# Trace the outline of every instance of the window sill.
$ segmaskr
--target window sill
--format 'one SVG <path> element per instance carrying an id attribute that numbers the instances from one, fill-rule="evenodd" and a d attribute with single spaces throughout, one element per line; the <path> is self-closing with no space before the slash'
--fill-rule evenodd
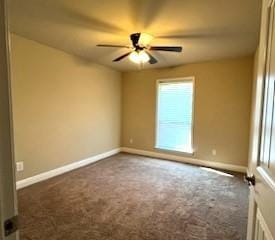
<path id="1" fill-rule="evenodd" d="M 166 149 L 155 146 L 154 148 L 159 151 L 170 153 L 173 153 L 178 155 L 193 156 L 195 152 L 194 151 L 190 152 L 177 150 Z"/>

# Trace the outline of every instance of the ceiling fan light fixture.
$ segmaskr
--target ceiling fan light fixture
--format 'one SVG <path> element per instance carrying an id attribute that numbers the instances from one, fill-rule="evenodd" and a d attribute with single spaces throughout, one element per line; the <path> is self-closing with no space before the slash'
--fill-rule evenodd
<path id="1" fill-rule="evenodd" d="M 141 63 L 145 63 L 149 61 L 150 59 L 149 55 L 144 51 L 138 51 L 140 52 L 134 51 L 129 55 L 129 59 L 133 62 L 138 64 Z"/>
<path id="2" fill-rule="evenodd" d="M 139 53 L 139 57 L 141 62 L 144 63 L 148 62 L 150 59 L 149 55 L 144 51 L 140 51 Z"/>
<path id="3" fill-rule="evenodd" d="M 175 52 L 179 53 L 183 51 L 181 46 L 152 46 L 150 43 L 153 38 L 151 35 L 144 33 L 137 32 L 131 34 L 130 37 L 131 43 L 132 41 L 132 46 L 119 45 L 107 44 L 99 44 L 96 46 L 101 47 L 110 47 L 114 48 L 114 47 L 131 49 L 126 53 L 114 59 L 113 58 L 113 62 L 118 62 L 129 57 L 130 61 L 131 61 L 137 64 L 140 64 L 148 62 L 151 64 L 155 64 L 159 62 L 158 61 L 151 53 L 151 51 L 156 51 Z"/>
<path id="4" fill-rule="evenodd" d="M 129 55 L 129 58 L 132 62 L 136 63 L 140 63 L 139 55 L 138 52 L 134 51 Z"/>

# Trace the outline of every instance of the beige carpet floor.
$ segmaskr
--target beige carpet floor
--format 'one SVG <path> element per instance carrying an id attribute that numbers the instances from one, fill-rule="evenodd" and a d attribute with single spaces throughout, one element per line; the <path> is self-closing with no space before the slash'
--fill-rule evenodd
<path id="1" fill-rule="evenodd" d="M 245 240 L 246 233 L 248 198 L 248 187 L 243 183 L 241 174 L 231 173 L 227 175 L 222 172 L 181 163 L 155 159 L 126 154 L 117 155 L 71 172 L 31 186 L 18 191 L 20 231 L 21 240 L 172 240 Z"/>

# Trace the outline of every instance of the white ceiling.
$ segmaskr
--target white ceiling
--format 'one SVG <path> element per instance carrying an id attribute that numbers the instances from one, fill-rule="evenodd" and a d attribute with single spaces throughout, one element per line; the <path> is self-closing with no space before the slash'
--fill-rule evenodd
<path id="1" fill-rule="evenodd" d="M 10 0 L 10 15 L 11 31 L 22 36 L 98 63 L 123 71 L 135 70 L 139 67 L 126 59 L 121 62 L 113 63 L 113 59 L 127 52 L 127 49 L 105 48 L 96 47 L 96 44 L 123 44 L 130 45 L 129 34 L 135 32 L 147 32 L 155 37 L 151 43 L 153 45 L 178 45 L 183 47 L 183 53 L 159 52 L 152 53 L 160 62 L 154 65 L 146 64 L 145 68 L 150 67 L 163 67 L 174 66 L 187 63 L 204 61 L 216 59 L 250 55 L 254 53 L 258 40 L 260 16 L 260 0 Z"/>

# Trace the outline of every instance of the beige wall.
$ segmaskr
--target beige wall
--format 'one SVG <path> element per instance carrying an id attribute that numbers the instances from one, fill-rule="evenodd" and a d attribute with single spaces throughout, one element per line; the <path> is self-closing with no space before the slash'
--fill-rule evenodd
<path id="1" fill-rule="evenodd" d="M 122 96 L 122 146 L 127 147 L 145 150 L 154 151 L 155 137 L 156 90 L 156 80 L 163 78 L 184 77 L 191 76 L 195 76 L 195 98 L 194 141 L 195 153 L 193 157 L 199 159 L 239 165 L 247 166 L 249 130 L 253 68 L 253 56 L 249 57 L 185 65 L 178 67 L 149 70 L 145 70 L 137 72 L 123 73 Z M 218 155 L 212 156 L 212 149 L 216 149 Z M 128 142 L 131 137 L 133 139 L 133 143 Z"/>
<path id="2" fill-rule="evenodd" d="M 120 147 L 120 105 L 121 73 L 102 66 L 86 62 L 84 60 L 13 34 L 11 40 L 12 46 L 12 87 L 15 141 L 15 155 L 16 161 L 24 161 L 25 170 L 17 175 L 18 180 L 28 177 L 104 152 Z"/>

